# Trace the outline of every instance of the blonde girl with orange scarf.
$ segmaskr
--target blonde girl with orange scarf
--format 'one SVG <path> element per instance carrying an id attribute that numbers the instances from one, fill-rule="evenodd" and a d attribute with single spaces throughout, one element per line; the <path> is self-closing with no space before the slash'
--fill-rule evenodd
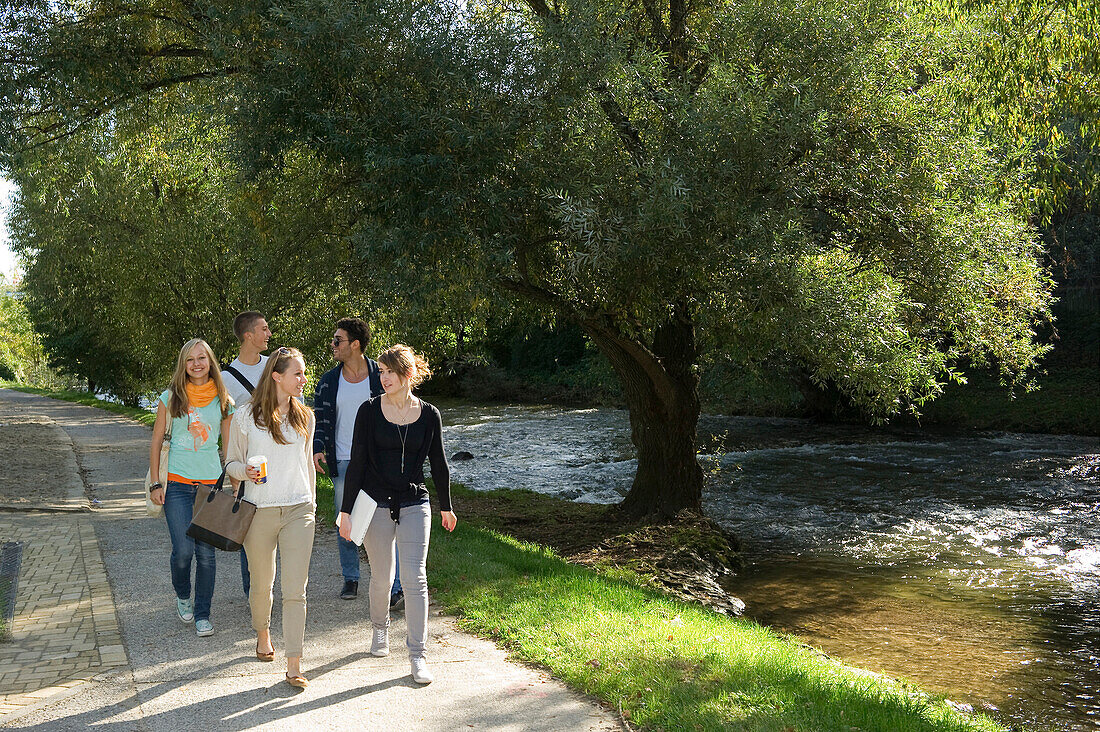
<path id="1" fill-rule="evenodd" d="M 196 338 L 185 343 L 180 352 L 170 386 L 159 396 L 150 452 L 150 475 L 159 476 L 162 441 L 171 419 L 171 437 L 167 471 L 167 485 L 153 484 L 150 489 L 152 502 L 163 505 L 172 547 L 170 558 L 171 581 L 176 594 L 176 614 L 186 624 L 194 623 L 196 634 L 202 638 L 215 632 L 210 619 L 210 609 L 215 581 L 215 548 L 186 535 L 191 520 L 198 484 L 215 484 L 221 473 L 222 463 L 218 448 L 219 437 L 228 432 L 234 407 L 221 378 L 219 364 L 210 346 L 202 339 Z M 191 569 L 195 564 L 194 599 L 192 595 Z"/>

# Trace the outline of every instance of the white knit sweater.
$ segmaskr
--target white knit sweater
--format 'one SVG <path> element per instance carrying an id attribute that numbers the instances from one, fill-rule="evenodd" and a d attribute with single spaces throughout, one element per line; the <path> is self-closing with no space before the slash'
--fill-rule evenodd
<path id="1" fill-rule="evenodd" d="M 306 435 L 300 435 L 285 419 L 281 427 L 283 436 L 290 440 L 289 444 L 279 445 L 267 430 L 257 426 L 252 416 L 251 404 L 246 404 L 234 413 L 229 433 L 226 470 L 231 477 L 245 481 L 245 498 L 259 507 L 273 507 L 297 505 L 306 502 L 316 505 L 316 474 L 312 460 L 312 448 L 315 420 L 310 410 Z M 267 459 L 267 482 L 258 486 L 247 479 L 246 465 L 248 458 L 255 455 L 264 455 Z"/>

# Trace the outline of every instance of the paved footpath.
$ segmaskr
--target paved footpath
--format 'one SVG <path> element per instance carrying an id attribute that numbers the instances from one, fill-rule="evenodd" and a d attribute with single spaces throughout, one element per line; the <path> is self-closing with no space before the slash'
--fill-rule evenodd
<path id="1" fill-rule="evenodd" d="M 236 555 L 220 553 L 212 616 L 216 634 L 202 639 L 176 617 L 168 567 L 169 540 L 162 520 L 145 516 L 141 480 L 147 468 L 150 430 L 128 419 L 93 408 L 0 389 L 0 463 L 6 467 L 19 459 L 19 474 L 37 476 L 16 486 L 0 477 L 0 542 L 22 542 L 23 553 L 11 640 L 0 643 L 0 727 L 39 730 L 178 730 L 313 729 L 458 730 L 621 730 L 616 714 L 569 690 L 543 672 L 511 663 L 494 644 L 456 630 L 455 620 L 431 609 L 429 655 L 437 680 L 424 688 L 410 680 L 401 614 L 391 624 L 391 657 L 376 660 L 368 653 L 370 628 L 365 591 L 353 602 L 336 598 L 341 582 L 334 532 L 318 532 L 311 567 L 304 671 L 312 685 L 301 692 L 284 683 L 277 580 L 272 632 L 278 655 L 275 663 L 258 663 Z"/>

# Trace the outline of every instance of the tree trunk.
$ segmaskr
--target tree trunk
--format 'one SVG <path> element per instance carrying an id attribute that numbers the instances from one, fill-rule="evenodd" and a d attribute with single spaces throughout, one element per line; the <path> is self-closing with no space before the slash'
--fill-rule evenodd
<path id="1" fill-rule="evenodd" d="M 686 307 L 680 307 L 655 333 L 652 350 L 603 323 L 588 321 L 582 326 L 612 364 L 620 379 L 629 408 L 633 442 L 637 448 L 638 466 L 632 488 L 619 507 L 630 517 L 669 517 L 686 508 L 700 510 L 703 474 L 696 457 L 696 431 L 700 408 L 694 366 L 697 355 L 693 323 Z"/>

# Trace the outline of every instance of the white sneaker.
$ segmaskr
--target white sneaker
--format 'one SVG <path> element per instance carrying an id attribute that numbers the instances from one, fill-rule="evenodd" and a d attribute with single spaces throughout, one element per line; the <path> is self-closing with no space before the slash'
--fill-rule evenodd
<path id="1" fill-rule="evenodd" d="M 430 684 L 434 680 L 434 676 L 428 667 L 424 657 L 412 657 L 410 660 L 412 677 L 414 681 L 420 684 Z"/>
<path id="2" fill-rule="evenodd" d="M 388 638 L 388 628 L 375 628 L 373 631 L 371 651 L 371 655 L 378 657 L 384 657 L 389 655 Z"/>
<path id="3" fill-rule="evenodd" d="M 214 632 L 214 628 L 211 622 L 206 619 L 200 619 L 195 622 L 195 628 L 197 636 L 202 637 L 206 637 L 212 635 Z"/>
<path id="4" fill-rule="evenodd" d="M 190 623 L 194 620 L 193 601 L 189 599 L 183 600 L 177 598 L 177 614 L 181 621 L 185 623 Z"/>

